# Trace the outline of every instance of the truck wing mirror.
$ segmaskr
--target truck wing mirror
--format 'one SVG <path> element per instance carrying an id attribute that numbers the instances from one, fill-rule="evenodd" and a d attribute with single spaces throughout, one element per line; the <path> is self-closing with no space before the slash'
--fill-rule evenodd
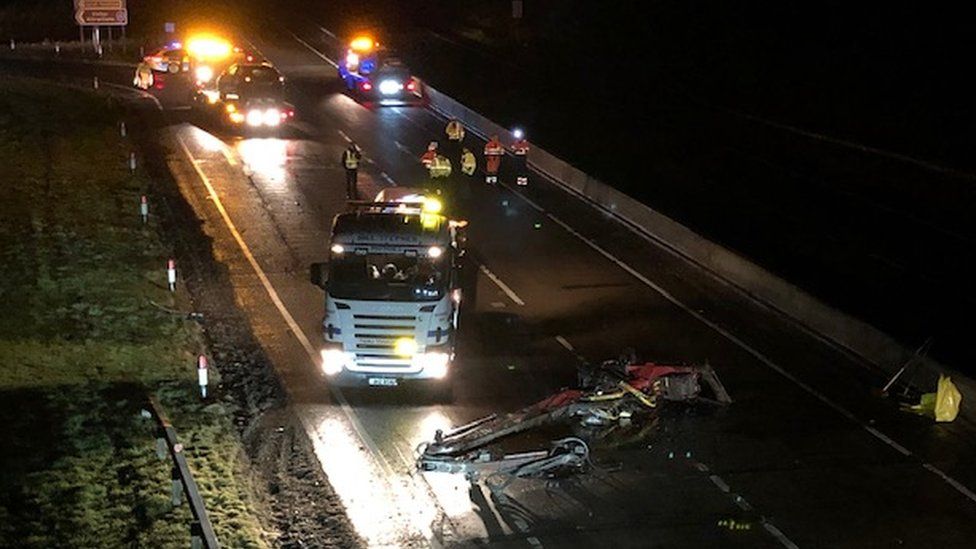
<path id="1" fill-rule="evenodd" d="M 312 263 L 310 266 L 310 279 L 313 284 L 324 290 L 327 286 L 328 276 L 327 263 Z"/>

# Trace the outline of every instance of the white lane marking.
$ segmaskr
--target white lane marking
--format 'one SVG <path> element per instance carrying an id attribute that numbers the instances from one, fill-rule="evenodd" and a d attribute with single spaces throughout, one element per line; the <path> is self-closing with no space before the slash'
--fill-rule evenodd
<path id="1" fill-rule="evenodd" d="M 753 507 L 739 494 L 733 494 L 733 500 L 736 505 L 742 509 L 746 511 L 752 511 Z"/>
<path id="2" fill-rule="evenodd" d="M 409 148 L 403 144 L 398 141 L 394 140 L 395 145 L 400 151 L 409 156 L 414 157 L 414 152 Z"/>
<path id="3" fill-rule="evenodd" d="M 306 352 L 313 365 L 319 367 L 319 356 L 309 339 L 286 307 L 264 271 L 259 264 L 226 210 L 209 179 L 200 167 L 199 162 L 195 159 L 181 136 L 176 137 L 184 153 L 202 182 L 228 229 L 264 288 L 287 325 Z M 395 470 L 363 427 L 348 402 L 339 390 L 330 384 L 329 388 L 359 438 L 377 460 L 380 467 L 388 479 L 398 479 Z M 432 545 L 439 545 L 433 537 L 419 527 L 420 534 Z"/>
<path id="4" fill-rule="evenodd" d="M 737 506 L 744 511 L 751 512 L 754 510 L 753 506 L 738 493 L 733 493 L 729 485 L 718 474 L 709 474 L 709 479 L 722 493 L 727 495 L 732 501 Z M 768 532 L 772 535 L 785 547 L 789 549 L 797 549 L 797 547 L 787 536 L 764 517 L 760 517 L 760 520 Z M 696 461 L 692 464 L 700 471 L 707 474 L 709 470 L 708 466 L 701 462 Z"/>
<path id="5" fill-rule="evenodd" d="M 320 30 L 331 38 L 333 39 L 337 39 L 336 35 L 332 32 L 320 25 L 318 25 L 318 29 Z"/>
<path id="6" fill-rule="evenodd" d="M 396 181 L 385 172 L 382 171 L 378 174 L 391 186 L 396 186 Z M 348 143 L 353 143 L 353 141 L 342 129 L 337 129 L 338 134 Z M 371 165 L 377 165 L 375 161 L 371 158 L 369 156 L 363 155 L 363 161 Z"/>
<path id="7" fill-rule="evenodd" d="M 923 467 L 942 478 L 946 482 L 953 486 L 959 491 L 964 494 L 972 500 L 976 502 L 976 494 L 964 485 L 950 476 L 948 475 L 938 468 L 928 463 L 923 463 Z"/>
<path id="8" fill-rule="evenodd" d="M 575 353 L 575 349 L 570 343 L 570 342 L 560 335 L 555 336 L 556 341 L 566 349 L 572 353 Z"/>
<path id="9" fill-rule="evenodd" d="M 482 264 L 479 264 L 479 270 L 483 273 L 493 282 L 515 303 L 520 306 L 524 306 L 525 302 L 506 284 L 486 267 Z"/>
<path id="10" fill-rule="evenodd" d="M 771 523 L 763 519 L 762 523 L 764 528 L 778 540 L 782 545 L 788 549 L 799 549 L 799 547 L 793 542 L 781 531 Z"/>
<path id="11" fill-rule="evenodd" d="M 906 457 L 916 457 L 915 454 L 857 417 L 816 390 L 779 366 L 770 359 L 726 330 L 689 307 L 658 285 L 654 283 L 631 267 L 584 236 L 550 213 L 545 212 L 547 216 L 580 240 L 633 276 L 654 290 L 667 300 L 681 308 L 693 317 L 758 359 L 762 363 L 798 386 L 806 392 L 851 421 L 859 425 L 876 438 Z M 923 467 L 938 476 L 964 496 L 976 504 L 976 493 L 940 469 L 924 462 Z M 540 212 L 546 211 L 523 194 L 507 185 L 502 184 L 511 192 Z M 484 140 L 486 136 L 473 128 L 467 129 Z M 431 107 L 432 111 L 444 118 L 448 115 Z M 554 178 L 543 172 L 539 172 L 545 177 Z M 319 56 L 329 60 L 316 51 Z"/>
<path id="12" fill-rule="evenodd" d="M 326 56 L 321 53 L 312 46 L 302 39 L 293 33 L 290 33 L 295 40 L 304 46 L 308 49 L 314 54 L 335 68 L 338 68 L 338 65 L 332 60 Z"/>
<path id="13" fill-rule="evenodd" d="M 730 492 L 730 487 L 722 478 L 714 474 L 709 476 L 710 480 L 723 492 L 727 493 Z"/>
<path id="14" fill-rule="evenodd" d="M 625 271 L 655 291 L 668 301 L 675 305 L 700 322 L 747 352 L 766 366 L 793 383 L 807 393 L 852 422 L 858 425 L 877 439 L 906 457 L 916 457 L 915 454 L 857 417 L 852 413 L 791 373 L 781 367 L 759 351 L 724 328 L 704 316 L 696 310 L 686 305 L 661 286 L 655 283 L 615 256 L 584 236 L 551 213 L 547 213 L 547 217 Z M 925 468 L 934 473 L 959 492 L 976 504 L 976 495 L 957 481 L 937 468 L 933 466 Z"/>

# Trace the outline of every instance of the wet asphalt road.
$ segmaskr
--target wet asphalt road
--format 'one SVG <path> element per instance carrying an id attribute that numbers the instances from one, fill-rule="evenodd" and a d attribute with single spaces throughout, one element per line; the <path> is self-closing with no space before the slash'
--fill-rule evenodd
<path id="1" fill-rule="evenodd" d="M 368 109 L 339 92 L 332 67 L 296 41 L 254 42 L 287 75 L 300 119 L 280 136 L 241 138 L 204 125 L 209 132 L 186 123 L 200 121 L 185 110 L 172 109 L 166 136 L 171 168 L 214 242 L 215 255 L 229 267 L 239 301 L 288 388 L 325 469 L 360 534 L 372 545 L 453 545 L 478 540 L 513 546 L 969 547 L 976 534 L 976 500 L 966 486 L 976 487 L 972 424 L 932 425 L 870 395 L 882 380 L 852 358 L 819 341 L 536 177 L 529 189 L 487 188 L 476 180 L 457 180 L 462 214 L 470 223 L 470 249 L 455 402 L 440 405 L 408 391 L 333 394 L 322 382 L 313 365 L 323 294 L 307 282 L 306 264 L 325 258 L 330 220 L 343 206 L 343 172 L 337 161 L 348 137 L 357 140 L 369 159 L 360 180 L 364 197 L 393 182 L 408 185 L 425 177 L 417 158 L 429 140 L 441 137 L 444 122 L 421 108 Z M 736 401 L 729 409 L 671 409 L 644 433 L 622 433 L 593 446 L 599 467 L 591 474 L 555 485 L 519 480 L 500 494 L 451 476 L 413 472 L 413 450 L 439 427 L 466 422 L 486 413 L 517 408 L 574 381 L 576 354 L 593 361 L 613 357 L 625 347 L 634 347 L 641 358 L 712 363 Z M 185 97 L 176 84 L 158 93 L 167 107 L 176 107 Z M 103 72 L 103 79 L 124 82 L 124 69 L 82 67 Z"/>

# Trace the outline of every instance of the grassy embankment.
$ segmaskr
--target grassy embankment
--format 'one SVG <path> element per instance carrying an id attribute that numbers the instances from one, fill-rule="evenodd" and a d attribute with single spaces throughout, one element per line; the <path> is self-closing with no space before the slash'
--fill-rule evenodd
<path id="1" fill-rule="evenodd" d="M 157 393 L 177 429 L 224 547 L 266 547 L 258 517 L 260 504 L 227 409 L 218 402 L 204 406 L 196 395 L 194 357 L 200 346 L 197 330 L 180 315 L 172 315 L 152 305 L 151 301 L 169 308 L 189 308 L 165 288 L 164 262 L 170 253 L 152 222 L 144 228 L 138 220 L 138 200 L 148 184 L 143 174 L 131 175 L 125 164 L 128 150 L 115 125 L 120 116 L 106 105 L 105 100 L 35 82 L 0 77 L 0 304 L 0 421 L 5 433 L 0 465 L 0 547 L 187 547 L 190 515 L 185 504 L 174 509 L 169 503 L 170 463 L 155 456 L 152 422 L 139 416 L 149 393 Z"/>

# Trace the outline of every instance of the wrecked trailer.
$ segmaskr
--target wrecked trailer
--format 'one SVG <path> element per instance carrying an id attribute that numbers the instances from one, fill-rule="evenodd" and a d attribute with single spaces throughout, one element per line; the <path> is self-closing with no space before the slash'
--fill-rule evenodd
<path id="1" fill-rule="evenodd" d="M 563 390 L 525 408 L 504 415 L 492 414 L 448 431 L 436 430 L 433 440 L 421 444 L 417 450 L 417 466 L 420 471 L 464 474 L 472 482 L 483 478 L 493 487 L 516 478 L 552 478 L 584 472 L 591 465 L 589 445 L 583 438 L 573 436 L 554 439 L 549 448 L 517 453 L 503 453 L 497 449 L 497 443 L 514 435 L 554 424 L 575 422 L 586 427 L 612 426 L 634 422 L 652 422 L 659 406 L 669 403 L 706 403 L 723 406 L 733 402 L 711 366 L 696 366 L 652 363 L 634 364 L 634 360 L 619 359 L 604 362 L 596 366 L 582 365 L 579 369 L 579 388 Z M 703 383 L 711 391 L 711 397 L 702 395 Z"/>

